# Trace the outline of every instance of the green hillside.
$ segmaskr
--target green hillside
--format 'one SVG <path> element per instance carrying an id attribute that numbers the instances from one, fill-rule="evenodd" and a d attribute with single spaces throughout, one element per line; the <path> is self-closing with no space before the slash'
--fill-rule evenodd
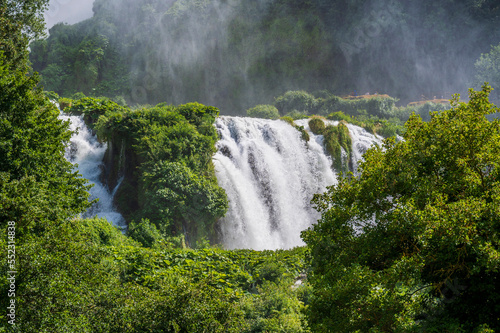
<path id="1" fill-rule="evenodd" d="M 460 0 L 411 2 L 403 1 L 336 0 L 332 1 L 263 0 L 259 1 L 212 0 L 153 1 L 149 0 L 97 0 L 94 4 L 94 17 L 74 25 L 59 24 L 50 29 L 50 38 L 31 44 L 31 59 L 34 69 L 41 73 L 44 88 L 68 97 L 79 91 L 91 96 L 124 97 L 129 104 L 159 103 L 180 104 L 195 101 L 220 108 L 223 114 L 240 114 L 249 107 L 259 104 L 270 104 L 273 98 L 291 90 L 304 90 L 312 92 L 325 89 L 337 95 L 386 93 L 405 102 L 419 99 L 423 95 L 429 99 L 447 97 L 456 92 L 465 92 L 473 80 L 474 62 L 493 45 L 499 42 L 500 6 L 494 1 Z"/>

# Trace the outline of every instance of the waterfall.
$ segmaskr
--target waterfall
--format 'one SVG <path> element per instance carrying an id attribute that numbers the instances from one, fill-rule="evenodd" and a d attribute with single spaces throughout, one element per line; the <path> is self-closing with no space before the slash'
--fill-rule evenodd
<path id="1" fill-rule="evenodd" d="M 301 133 L 284 121 L 222 116 L 218 118 L 215 125 L 220 136 L 217 146 L 218 150 L 213 159 L 219 185 L 226 190 L 229 201 L 229 211 L 220 223 L 224 245 L 228 248 L 251 248 L 256 250 L 286 248 L 290 248 L 304 244 L 300 237 L 300 233 L 317 221 L 320 216 L 311 206 L 310 202 L 314 194 L 324 192 L 327 186 L 336 184 L 336 173 L 331 169 L 332 159 L 325 152 L 322 135 L 315 135 L 309 131 L 310 139 L 307 143 L 301 138 Z M 374 143 L 381 143 L 380 138 L 370 134 L 358 126 L 348 125 L 353 144 L 352 163 L 356 173 L 358 163 L 363 153 Z M 309 130 L 307 120 L 299 120 L 297 124 Z M 338 125 L 337 121 L 328 124 Z"/>
<path id="2" fill-rule="evenodd" d="M 314 137 L 307 144 L 301 137 L 299 131 L 283 121 L 233 117 L 219 117 L 215 123 L 221 137 L 217 144 L 218 151 L 214 157 L 214 163 L 219 184 L 227 193 L 229 200 L 229 210 L 222 222 L 223 243 L 229 248 L 275 249 L 280 248 L 289 248 L 303 244 L 299 233 L 318 219 L 319 215 L 310 205 L 310 201 L 315 193 L 323 192 L 327 186 L 336 183 L 335 173 L 330 168 L 332 161 L 324 152 L 321 143 L 322 138 Z"/>
<path id="3" fill-rule="evenodd" d="M 382 137 L 369 133 L 364 129 L 358 126 L 350 124 L 347 124 L 352 141 L 352 156 L 351 158 L 353 162 L 353 173 L 358 176 L 358 167 L 359 163 L 362 159 L 362 155 L 373 145 L 376 144 L 382 147 Z"/>
<path id="4" fill-rule="evenodd" d="M 70 130 L 75 131 L 70 140 L 70 145 L 67 147 L 65 156 L 67 160 L 74 164 L 84 179 L 88 179 L 88 183 L 95 185 L 90 190 L 90 200 L 99 199 L 82 217 L 91 217 L 96 216 L 105 218 L 116 226 L 121 227 L 125 227 L 125 221 L 121 214 L 115 211 L 113 204 L 113 196 L 120 185 L 123 177 L 119 179 L 117 184 L 114 189 L 110 190 L 106 185 L 101 182 L 101 174 L 104 167 L 103 158 L 107 148 L 107 145 L 98 141 L 96 136 L 87 127 L 82 116 L 65 115 L 61 114 L 59 118 L 70 122 Z"/>

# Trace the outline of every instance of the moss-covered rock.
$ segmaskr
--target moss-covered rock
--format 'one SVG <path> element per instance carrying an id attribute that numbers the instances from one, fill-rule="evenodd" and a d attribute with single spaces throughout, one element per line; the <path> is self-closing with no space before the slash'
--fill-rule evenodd
<path id="1" fill-rule="evenodd" d="M 337 171 L 342 172 L 348 172 L 350 168 L 349 166 L 351 158 L 352 146 L 352 140 L 350 136 L 349 131 L 347 127 L 344 123 L 340 122 L 337 126 L 330 125 L 326 126 L 323 132 L 324 137 L 324 141 L 325 147 L 328 153 L 333 159 L 333 166 Z M 343 151 L 346 154 L 343 157 Z"/>
<path id="2" fill-rule="evenodd" d="M 309 127 L 314 134 L 318 135 L 323 134 L 323 130 L 324 131 L 326 126 L 322 118 L 318 117 L 314 117 L 310 119 L 308 123 L 309 125 Z"/>
<path id="3" fill-rule="evenodd" d="M 292 126 L 296 129 L 301 133 L 301 138 L 306 142 L 308 142 L 310 139 L 309 133 L 305 130 L 304 126 L 300 126 L 295 124 L 293 118 L 288 116 L 284 116 L 279 119 L 286 122 Z"/>

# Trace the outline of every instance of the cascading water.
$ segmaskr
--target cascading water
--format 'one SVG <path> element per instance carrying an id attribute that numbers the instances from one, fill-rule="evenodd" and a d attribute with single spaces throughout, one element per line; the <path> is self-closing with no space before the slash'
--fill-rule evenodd
<path id="1" fill-rule="evenodd" d="M 336 184 L 336 174 L 331 168 L 332 160 L 325 152 L 323 145 L 323 136 L 310 133 L 310 140 L 306 143 L 301 137 L 300 132 L 282 120 L 268 120 L 251 118 L 229 117 L 224 116 L 217 119 L 215 124 L 221 138 L 217 144 L 218 151 L 214 157 L 214 163 L 219 184 L 226 191 L 229 201 L 229 210 L 221 224 L 223 241 L 227 248 L 251 248 L 256 250 L 286 248 L 303 245 L 299 234 L 318 220 L 320 214 L 311 207 L 310 202 L 314 194 L 324 192 L 327 186 Z M 364 152 L 374 143 L 382 143 L 379 138 L 354 125 L 348 125 L 353 143 L 352 165 L 357 169 L 358 162 Z M 295 122 L 309 130 L 307 119 Z M 335 126 L 339 122 L 328 122 Z"/>
<path id="2" fill-rule="evenodd" d="M 82 217 L 91 217 L 96 216 L 105 218 L 116 226 L 121 227 L 125 227 L 125 221 L 121 214 L 115 211 L 113 205 L 113 197 L 123 178 L 120 179 L 114 189 L 110 191 L 107 186 L 101 183 L 100 178 L 103 167 L 103 158 L 107 148 L 106 144 L 100 143 L 87 127 L 81 116 L 70 116 L 62 114 L 59 118 L 70 122 L 70 129 L 77 132 L 73 134 L 70 140 L 70 146 L 67 148 L 65 157 L 72 163 L 78 165 L 76 166 L 83 178 L 87 179 L 89 183 L 94 185 L 90 190 L 90 200 L 99 199 L 99 201 L 90 208 Z"/>
<path id="3" fill-rule="evenodd" d="M 352 141 L 352 149 L 353 173 L 358 176 L 358 167 L 359 163 L 362 159 L 363 154 L 372 146 L 375 144 L 382 146 L 382 138 L 376 135 L 371 134 L 364 129 L 358 126 L 350 124 L 347 124 Z"/>

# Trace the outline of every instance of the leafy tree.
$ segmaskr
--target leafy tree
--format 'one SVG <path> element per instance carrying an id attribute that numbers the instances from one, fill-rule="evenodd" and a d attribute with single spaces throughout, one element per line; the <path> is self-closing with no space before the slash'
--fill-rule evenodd
<path id="1" fill-rule="evenodd" d="M 255 295 L 251 294 L 242 299 L 241 303 L 246 316 L 246 321 L 251 325 L 245 332 L 265 332 L 294 333 L 304 333 L 309 332 L 304 313 L 304 305 L 296 296 L 297 291 L 290 287 L 294 280 L 288 279 L 285 281 L 277 281 L 278 283 L 265 281 L 262 285 L 258 287 L 258 294 Z"/>
<path id="2" fill-rule="evenodd" d="M 48 6 L 48 0 L 5 0 L 0 3 L 0 51 L 5 52 L 5 61 L 13 67 L 17 67 L 21 66 L 26 68 L 27 64 L 28 52 L 27 47 L 30 42 L 37 38 L 44 36 L 44 31 L 45 25 L 43 16 L 43 12 Z"/>
<path id="3" fill-rule="evenodd" d="M 107 176 L 119 175 L 122 171 L 125 177 L 116 195 L 118 206 L 129 220 L 149 219 L 163 235 L 164 239 L 177 238 L 184 234 L 189 233 L 189 241 L 193 246 L 199 238 L 207 237 L 215 241 L 215 221 L 226 213 L 228 205 L 224 190 L 217 185 L 212 159 L 218 134 L 213 124 L 219 111 L 214 107 L 193 103 L 177 106 L 159 104 L 155 107 L 132 110 L 120 107 L 116 103 L 92 98 L 83 98 L 65 110 L 71 110 L 84 113 L 90 123 L 100 115 L 95 125 L 99 137 L 110 144 L 112 153 L 108 158 L 113 160 Z M 135 235 L 142 239 L 144 235 Z"/>
<path id="4" fill-rule="evenodd" d="M 476 74 L 475 79 L 475 85 L 479 86 L 485 81 L 490 83 L 493 88 L 498 89 L 499 92 L 494 92 L 493 96 L 496 101 L 500 101 L 500 44 L 496 46 L 492 46 L 490 52 L 481 55 L 479 59 L 475 63 Z"/>
<path id="5" fill-rule="evenodd" d="M 142 214 L 156 223 L 160 230 L 167 231 L 166 235 L 176 236 L 186 231 L 194 236 L 192 240 L 205 236 L 213 236 L 213 225 L 219 217 L 224 216 L 228 208 L 228 202 L 224 190 L 208 179 L 201 178 L 185 165 L 175 162 L 160 161 L 152 166 L 145 166 L 143 171 L 144 197 L 147 201 L 142 204 L 143 208 Z"/>
<path id="6" fill-rule="evenodd" d="M 154 224 L 150 223 L 148 219 L 143 219 L 138 223 L 134 222 L 129 223 L 127 231 L 127 235 L 138 242 L 142 244 L 144 247 L 148 247 L 152 248 L 163 240 L 163 238 L 160 232 Z"/>
<path id="7" fill-rule="evenodd" d="M 72 134 L 68 129 L 68 124 L 58 119 L 59 110 L 42 94 L 41 89 L 37 88 L 38 78 L 36 74 L 28 76 L 22 68 L 12 72 L 7 71 L 5 57 L 0 54 L 0 157 L 0 225 L 14 220 L 18 225 L 18 232 L 25 232 L 33 228 L 44 228 L 45 223 L 59 221 L 84 211 L 88 206 L 86 180 L 80 178 L 76 172 L 72 171 L 73 167 L 64 157 L 65 148 Z"/>
<path id="8" fill-rule="evenodd" d="M 328 188 L 326 193 L 314 197 L 313 201 L 322 216 L 318 224 L 303 233 L 303 238 L 311 249 L 312 272 L 309 277 L 314 289 L 311 299 L 309 322 L 317 332 L 337 331 L 341 332 L 366 331 L 393 332 L 430 331 L 469 332 L 473 331 L 500 330 L 500 295 L 495 288 L 499 283 L 500 253 L 500 121 L 487 121 L 486 116 L 499 110 L 487 100 L 491 89 L 485 85 L 481 91 L 470 90 L 470 99 L 468 103 L 459 102 L 458 95 L 453 99 L 450 110 L 433 113 L 430 122 L 423 122 L 419 116 L 413 115 L 407 123 L 403 141 L 396 143 L 394 139 L 385 139 L 383 147 L 374 147 L 366 153 L 360 167 L 361 173 L 359 177 L 340 178 L 338 184 Z"/>

